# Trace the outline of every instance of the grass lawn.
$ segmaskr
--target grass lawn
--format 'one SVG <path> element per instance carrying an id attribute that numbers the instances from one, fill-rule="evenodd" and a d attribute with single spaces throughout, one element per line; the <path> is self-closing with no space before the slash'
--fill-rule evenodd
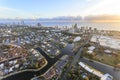
<path id="1" fill-rule="evenodd" d="M 114 49 L 114 55 L 113 53 L 109 54 L 105 53 L 104 50 L 105 50 L 104 47 L 100 47 L 100 49 L 94 50 L 95 55 L 94 55 L 87 53 L 88 49 L 86 48 L 84 48 L 84 51 L 82 55 L 83 56 L 89 59 L 92 59 L 103 63 L 108 65 L 115 66 L 119 64 L 120 64 L 120 51 L 115 51 Z M 108 49 L 109 49 L 109 48 L 108 47 Z M 110 50 L 111 50 L 111 49 L 110 48 Z M 119 68 L 120 68 L 120 67 L 119 66 Z"/>
<path id="2" fill-rule="evenodd" d="M 109 65 L 114 66 L 115 64 L 120 62 L 120 55 L 119 57 L 118 55 L 119 59 L 116 59 L 116 57 L 112 55 L 104 54 L 101 56 L 97 55 L 94 59 L 101 62 Z"/>

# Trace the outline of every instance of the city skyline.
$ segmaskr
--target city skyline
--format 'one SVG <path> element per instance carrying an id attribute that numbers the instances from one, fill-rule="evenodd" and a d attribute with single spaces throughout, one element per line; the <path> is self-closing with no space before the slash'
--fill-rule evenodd
<path id="1" fill-rule="evenodd" d="M 91 15 L 94 16 L 98 16 L 98 17 L 102 15 L 108 15 L 112 17 L 117 15 L 120 15 L 119 2 L 120 2 L 119 0 L 113 1 L 115 0 L 63 0 L 59 1 L 53 0 L 49 1 L 49 0 L 19 0 L 20 1 L 16 0 L 0 0 L 0 18 L 19 18 L 17 19 L 25 18 L 29 18 L 33 19 L 38 18 L 50 18 L 62 16 L 71 16 L 75 17 L 79 16 L 83 17 L 87 16 L 91 17 Z M 118 16 L 117 19 L 118 21 Z M 112 19 L 111 17 L 110 19 Z M 116 19 L 115 17 L 114 19 Z"/>

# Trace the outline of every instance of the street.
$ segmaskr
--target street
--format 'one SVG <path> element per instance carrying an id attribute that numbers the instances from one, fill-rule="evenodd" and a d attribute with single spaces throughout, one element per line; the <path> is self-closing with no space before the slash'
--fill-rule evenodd
<path id="1" fill-rule="evenodd" d="M 86 43 L 87 44 L 90 39 L 90 37 L 87 39 L 86 40 L 83 45 L 83 46 L 81 46 L 77 54 L 75 55 L 73 60 L 69 67 L 66 71 L 65 75 L 64 74 L 63 79 L 67 79 L 66 78 L 65 76 L 69 70 L 70 70 L 72 65 L 73 65 L 78 61 L 80 61 L 84 62 L 90 66 L 100 71 L 105 74 L 108 73 L 113 76 L 115 80 L 120 80 L 120 71 L 114 70 L 113 67 L 112 67 L 108 65 L 103 64 L 95 61 L 91 61 L 87 59 L 83 58 L 80 58 L 81 53 L 83 49 L 83 47 Z"/>
<path id="2" fill-rule="evenodd" d="M 73 65 L 77 64 L 75 63 L 78 62 L 81 54 L 84 49 L 83 49 L 86 43 L 87 44 L 91 38 L 92 35 L 88 35 L 87 39 L 85 39 L 85 40 L 82 45 L 81 45 L 79 50 L 75 56 L 74 56 L 73 60 L 64 74 L 63 79 L 66 80 L 66 74 L 68 74 L 68 73 L 71 69 L 72 65 Z"/>
<path id="3" fill-rule="evenodd" d="M 113 76 L 115 80 L 120 80 L 120 71 L 112 70 L 114 69 L 110 66 L 103 64 L 102 64 L 98 62 L 92 61 L 94 62 L 89 61 L 89 60 L 84 58 L 80 58 L 80 61 L 84 62 L 90 66 L 102 72 L 103 73 L 108 73 Z"/>

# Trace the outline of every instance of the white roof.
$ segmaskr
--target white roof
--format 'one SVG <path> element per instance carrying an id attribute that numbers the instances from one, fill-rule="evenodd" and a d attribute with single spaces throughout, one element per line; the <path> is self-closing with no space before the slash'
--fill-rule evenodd
<path id="1" fill-rule="evenodd" d="M 19 66 L 19 64 L 17 64 L 16 63 L 15 68 L 18 68 Z"/>
<path id="2" fill-rule="evenodd" d="M 34 50 L 33 53 L 34 54 L 38 53 Z"/>
<path id="3" fill-rule="evenodd" d="M 108 74 L 103 75 L 101 78 L 101 80 L 113 80 L 113 77 L 107 73 Z"/>
<path id="4" fill-rule="evenodd" d="M 38 54 L 37 52 L 35 55 L 36 57 L 40 55 Z"/>
<path id="5" fill-rule="evenodd" d="M 34 49 L 29 50 L 32 51 L 34 51 Z"/>
<path id="6" fill-rule="evenodd" d="M 104 52 L 108 53 L 112 53 L 111 52 L 110 50 L 104 50 Z"/>
<path id="7" fill-rule="evenodd" d="M 0 68 L 3 68 L 4 66 L 3 62 L 1 65 L 0 63 Z"/>
<path id="8" fill-rule="evenodd" d="M 88 71 L 92 73 L 93 71 L 93 70 L 86 66 L 85 69 Z"/>
<path id="9" fill-rule="evenodd" d="M 50 44 L 47 44 L 47 46 L 50 46 Z"/>
<path id="10" fill-rule="evenodd" d="M 98 76 L 101 77 L 103 76 L 103 74 L 96 70 L 91 68 L 87 65 L 82 62 L 78 62 L 80 63 L 78 64 L 86 70 L 90 72 L 90 73 L 94 73 L 93 74 Z M 105 80 L 106 80 L 106 79 L 105 78 Z"/>
<path id="11" fill-rule="evenodd" d="M 76 42 L 81 40 L 81 37 L 77 36 L 79 37 L 77 37 L 72 41 Z"/>
<path id="12" fill-rule="evenodd" d="M 97 77 L 102 77 L 103 75 L 103 74 L 95 70 L 94 69 L 93 74 L 99 76 Z"/>
<path id="13" fill-rule="evenodd" d="M 87 66 L 84 64 L 85 63 L 79 62 L 79 65 L 83 67 Z"/>
<path id="14" fill-rule="evenodd" d="M 42 42 L 45 44 L 47 44 L 47 42 Z"/>
<path id="15" fill-rule="evenodd" d="M 46 50 L 49 52 L 50 52 L 50 50 Z"/>
<path id="16" fill-rule="evenodd" d="M 88 50 L 90 51 L 86 51 L 91 54 L 92 53 L 94 52 L 92 50 Z"/>
<path id="17" fill-rule="evenodd" d="M 14 60 L 13 63 L 16 64 L 17 62 L 17 60 Z"/>
<path id="18" fill-rule="evenodd" d="M 47 30 L 46 32 L 48 33 L 50 31 Z"/>
<path id="19" fill-rule="evenodd" d="M 88 47 L 89 50 L 94 50 L 96 48 L 93 46 Z"/>
<path id="20" fill-rule="evenodd" d="M 45 48 L 45 46 L 43 44 L 41 47 Z"/>
<path id="21" fill-rule="evenodd" d="M 9 72 L 12 72 L 13 70 L 12 66 L 9 70 Z"/>
<path id="22" fill-rule="evenodd" d="M 9 61 L 9 64 L 13 64 L 14 62 L 13 61 Z"/>

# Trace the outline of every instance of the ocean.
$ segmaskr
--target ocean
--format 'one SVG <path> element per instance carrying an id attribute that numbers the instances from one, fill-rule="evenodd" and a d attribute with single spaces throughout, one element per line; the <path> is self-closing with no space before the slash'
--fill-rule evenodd
<path id="1" fill-rule="evenodd" d="M 79 27 L 86 26 L 94 28 L 97 28 L 99 30 L 111 30 L 120 31 L 120 22 L 61 22 L 63 21 L 59 22 L 53 21 L 55 22 L 51 21 L 24 21 L 25 24 L 30 25 L 37 25 L 38 22 L 41 23 L 42 26 L 50 27 L 55 26 L 61 27 L 65 26 L 72 27 L 72 25 L 77 24 L 78 26 Z M 19 24 L 22 22 L 20 21 L 0 21 L 0 24 L 6 24 L 4 23 L 11 24 Z"/>

